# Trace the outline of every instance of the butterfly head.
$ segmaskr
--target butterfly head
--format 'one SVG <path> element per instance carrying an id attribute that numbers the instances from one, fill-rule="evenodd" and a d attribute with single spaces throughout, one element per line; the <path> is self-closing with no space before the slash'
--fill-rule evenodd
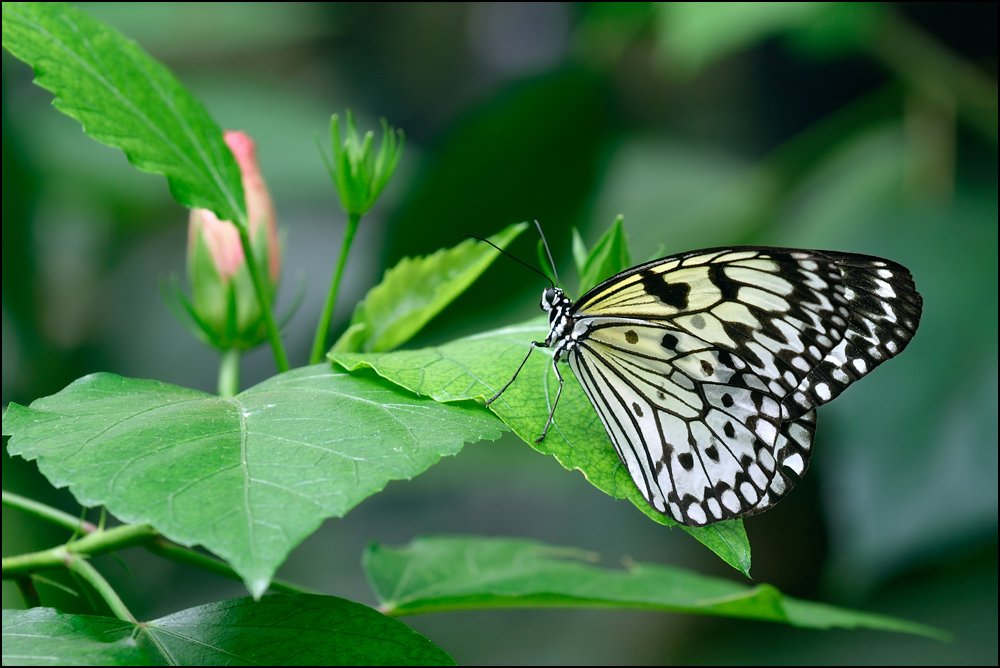
<path id="1" fill-rule="evenodd" d="M 568 313 L 572 307 L 572 302 L 559 287 L 550 287 L 543 291 L 540 307 L 549 314 L 549 321 L 550 331 L 545 343 L 546 347 L 553 345 L 553 343 L 562 339 L 567 331 L 572 329 L 572 319 Z"/>

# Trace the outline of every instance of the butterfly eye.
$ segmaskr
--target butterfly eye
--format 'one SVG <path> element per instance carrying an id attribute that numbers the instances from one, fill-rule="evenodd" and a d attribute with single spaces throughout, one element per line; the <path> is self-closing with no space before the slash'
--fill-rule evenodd
<path id="1" fill-rule="evenodd" d="M 540 305 L 541 309 L 545 311 L 551 311 L 554 307 L 558 300 L 560 291 L 556 288 L 546 288 L 543 293 Z"/>

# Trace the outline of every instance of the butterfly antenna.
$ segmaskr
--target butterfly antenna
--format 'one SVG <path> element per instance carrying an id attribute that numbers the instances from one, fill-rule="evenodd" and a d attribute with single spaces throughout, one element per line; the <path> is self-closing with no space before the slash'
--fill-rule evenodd
<path id="1" fill-rule="evenodd" d="M 505 255 L 527 267 L 533 271 L 540 274 L 547 280 L 552 283 L 551 279 L 538 269 L 528 264 L 522 260 L 510 254 L 487 239 L 471 234 L 465 233 L 464 236 L 476 239 L 486 243 Z M 556 287 L 554 283 L 552 287 Z"/>
<path id="2" fill-rule="evenodd" d="M 559 282 L 558 276 L 555 264 L 545 237 L 539 222 L 535 220 L 535 224 L 538 230 L 552 269 L 555 280 L 554 288 Z"/>

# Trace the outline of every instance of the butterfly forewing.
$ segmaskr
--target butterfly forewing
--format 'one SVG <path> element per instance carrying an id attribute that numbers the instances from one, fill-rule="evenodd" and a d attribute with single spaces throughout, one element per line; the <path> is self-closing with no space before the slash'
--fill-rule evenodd
<path id="1" fill-rule="evenodd" d="M 596 409 L 618 453 L 640 491 L 654 508 L 684 524 L 699 525 L 761 512 L 779 500 L 794 484 L 782 469 L 800 476 L 807 469 L 815 425 L 815 407 L 834 399 L 845 387 L 906 347 L 920 320 L 921 299 L 906 268 L 881 258 L 843 253 L 770 248 L 736 247 L 691 252 L 640 265 L 608 279 L 584 295 L 568 312 L 575 325 L 551 342 L 567 360 Z"/>

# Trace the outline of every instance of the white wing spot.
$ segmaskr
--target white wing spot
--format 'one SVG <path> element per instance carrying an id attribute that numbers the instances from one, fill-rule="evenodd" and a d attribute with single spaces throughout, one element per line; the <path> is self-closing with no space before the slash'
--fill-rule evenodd
<path id="1" fill-rule="evenodd" d="M 756 427 L 756 432 L 759 438 L 765 443 L 769 445 L 774 444 L 777 434 L 775 427 L 772 423 L 761 420 L 758 420 Z"/>
<path id="2" fill-rule="evenodd" d="M 770 472 L 774 470 L 775 465 L 775 461 L 769 450 L 763 449 L 758 452 L 758 460 L 765 469 Z"/>
<path id="3" fill-rule="evenodd" d="M 703 525 L 707 523 L 707 518 L 701 505 L 696 502 L 689 504 L 687 509 L 687 513 L 692 522 L 698 525 Z"/>
<path id="4" fill-rule="evenodd" d="M 797 475 L 801 475 L 804 471 L 804 462 L 800 454 L 794 453 L 782 461 L 782 465 L 794 471 Z"/>
<path id="5" fill-rule="evenodd" d="M 753 504 L 759 499 L 757 491 L 750 482 L 743 482 L 740 486 L 740 492 L 747 501 L 748 503 Z"/>
<path id="6" fill-rule="evenodd" d="M 723 516 L 722 509 L 717 499 L 713 498 L 709 498 L 707 501 L 708 508 L 712 515 L 717 519 L 719 519 Z"/>
<path id="7" fill-rule="evenodd" d="M 731 512 L 735 513 L 739 511 L 741 507 L 741 504 L 738 497 L 734 491 L 730 489 L 728 489 L 723 492 L 721 499 L 722 504 Z"/>

